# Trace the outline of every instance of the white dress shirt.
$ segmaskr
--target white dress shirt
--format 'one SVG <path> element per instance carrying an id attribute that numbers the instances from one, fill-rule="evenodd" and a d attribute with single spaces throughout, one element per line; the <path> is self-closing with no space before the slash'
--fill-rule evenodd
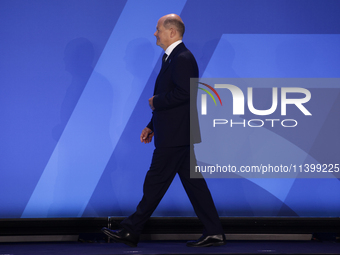
<path id="1" fill-rule="evenodd" d="M 165 50 L 165 54 L 167 54 L 167 56 L 165 60 L 166 61 L 173 50 L 178 44 L 182 43 L 182 40 L 179 40 L 173 43 Z"/>

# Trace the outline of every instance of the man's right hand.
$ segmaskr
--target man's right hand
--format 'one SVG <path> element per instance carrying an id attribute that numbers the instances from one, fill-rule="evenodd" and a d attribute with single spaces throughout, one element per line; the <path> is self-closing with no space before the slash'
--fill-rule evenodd
<path id="1" fill-rule="evenodd" d="M 154 137 L 154 133 L 150 128 L 146 127 L 145 127 L 142 131 L 140 138 L 141 142 L 146 144 L 151 142 L 152 140 L 153 135 Z"/>

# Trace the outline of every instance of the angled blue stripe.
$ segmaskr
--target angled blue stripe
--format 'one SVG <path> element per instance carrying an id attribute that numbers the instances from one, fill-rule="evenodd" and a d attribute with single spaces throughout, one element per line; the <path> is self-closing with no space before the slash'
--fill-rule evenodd
<path id="1" fill-rule="evenodd" d="M 155 39 L 153 35 L 158 18 L 170 12 L 180 13 L 187 1 L 179 0 L 169 2 L 156 0 L 148 1 L 129 0 L 126 5 L 119 19 L 76 107 L 27 205 L 22 215 L 23 218 L 32 217 L 77 217 L 81 216 L 97 184 L 137 102 L 158 59 L 162 50 L 155 45 Z M 141 53 L 144 57 L 142 63 L 136 55 L 131 57 L 130 53 Z"/>

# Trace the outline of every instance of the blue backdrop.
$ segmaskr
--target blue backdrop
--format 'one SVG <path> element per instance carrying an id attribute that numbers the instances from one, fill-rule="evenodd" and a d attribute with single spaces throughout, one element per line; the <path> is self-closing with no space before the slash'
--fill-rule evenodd
<path id="1" fill-rule="evenodd" d="M 125 216 L 133 212 L 142 195 L 143 180 L 151 160 L 153 145 L 140 144 L 139 135 L 151 117 L 147 99 L 151 97 L 156 76 L 160 68 L 161 48 L 155 45 L 154 33 L 158 18 L 169 13 L 179 13 L 187 27 L 183 40 L 198 60 L 201 77 L 280 78 L 340 78 L 340 2 L 336 0 L 321 1 L 309 0 L 225 0 L 176 0 L 172 1 L 104 0 L 97 1 L 85 0 L 1 0 L 0 5 L 0 165 L 0 218 Z M 207 179 L 220 216 L 340 216 L 340 181 L 334 179 L 283 179 L 278 181 L 271 179 Z M 332 98 L 320 98 L 312 104 L 315 109 L 320 103 L 329 105 L 317 133 L 313 133 L 307 145 L 288 133 L 275 132 L 278 141 L 290 142 L 321 163 L 339 163 L 340 125 L 339 118 L 340 100 L 340 85 L 331 88 Z M 193 216 L 194 212 L 177 177 L 154 214 L 156 216 Z M 247 158 L 248 150 L 241 150 Z"/>

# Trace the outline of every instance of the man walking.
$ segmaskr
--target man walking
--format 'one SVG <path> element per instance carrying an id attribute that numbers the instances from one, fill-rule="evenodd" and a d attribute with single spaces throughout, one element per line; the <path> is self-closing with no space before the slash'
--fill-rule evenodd
<path id="1" fill-rule="evenodd" d="M 153 97 L 149 98 L 149 104 L 154 113 L 148 125 L 143 130 L 140 137 L 141 143 L 150 143 L 154 137 L 155 148 L 151 164 L 145 179 L 143 189 L 143 196 L 135 212 L 121 222 L 121 230 L 111 230 L 107 228 L 101 229 L 104 233 L 115 241 L 127 244 L 133 247 L 137 246 L 142 229 L 163 197 L 177 172 L 197 216 L 204 225 L 203 235 L 197 241 L 188 241 L 187 246 L 193 247 L 220 246 L 226 243 L 222 226 L 209 190 L 203 178 L 190 179 L 190 153 L 192 149 L 190 143 L 190 78 L 198 78 L 198 68 L 195 58 L 182 42 L 185 27 L 181 18 L 174 13 L 160 17 L 154 34 L 157 39 L 157 45 L 164 49 L 165 53 L 163 57 L 161 70 L 156 80 Z"/>

